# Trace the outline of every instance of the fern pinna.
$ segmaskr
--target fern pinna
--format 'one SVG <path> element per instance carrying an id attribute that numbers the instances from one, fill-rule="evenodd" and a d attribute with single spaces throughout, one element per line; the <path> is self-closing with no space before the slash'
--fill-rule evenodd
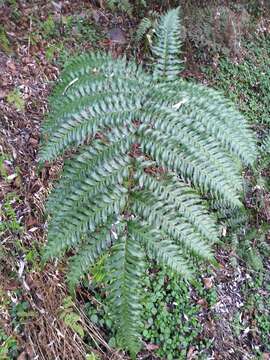
<path id="1" fill-rule="evenodd" d="M 107 259 L 110 279 L 108 290 L 114 323 L 118 333 L 118 346 L 128 349 L 133 356 L 140 349 L 140 309 L 141 279 L 146 267 L 146 257 L 151 258 L 186 277 L 191 277 L 195 259 L 213 260 L 211 247 L 218 239 L 219 235 L 213 214 L 209 214 L 206 199 L 216 199 L 225 206 L 233 208 L 241 207 L 241 193 L 242 189 L 241 172 L 242 165 L 252 165 L 256 157 L 255 142 L 244 118 L 217 92 L 205 87 L 188 82 L 179 78 L 180 25 L 178 9 L 168 12 L 159 22 L 156 32 L 156 40 L 152 50 L 155 60 L 152 73 L 148 73 L 131 61 L 124 59 L 114 59 L 108 54 L 88 54 L 77 57 L 66 66 L 51 98 L 51 110 L 43 127 L 43 140 L 40 154 L 41 162 L 54 160 L 70 148 L 79 150 L 65 164 L 61 179 L 48 200 L 47 209 L 51 217 L 48 227 L 48 241 L 45 253 L 45 259 L 63 256 L 71 248 L 75 253 L 70 260 L 69 284 L 72 288 L 105 251 L 110 251 Z"/>

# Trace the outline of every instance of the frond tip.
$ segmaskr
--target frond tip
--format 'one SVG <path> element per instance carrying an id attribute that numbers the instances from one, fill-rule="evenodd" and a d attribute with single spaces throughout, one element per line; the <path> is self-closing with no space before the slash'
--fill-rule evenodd
<path id="1" fill-rule="evenodd" d="M 154 43 L 152 47 L 152 52 L 154 56 L 155 60 L 154 69 L 154 77 L 158 79 L 167 80 L 174 80 L 182 69 L 182 62 L 179 57 L 180 53 L 181 43 L 181 29 L 179 13 L 179 8 L 169 11 L 161 18 L 156 29 L 156 37 Z"/>
<path id="2" fill-rule="evenodd" d="M 70 288 L 74 288 L 81 278 L 105 252 L 109 253 L 107 264 L 108 274 L 107 292 L 110 300 L 112 316 L 117 333 L 117 346 L 129 350 L 134 359 L 140 347 L 141 278 L 145 272 L 145 255 L 187 278 L 191 278 L 197 259 L 213 262 L 212 244 L 218 241 L 218 232 L 215 218 L 209 209 L 206 199 L 216 201 L 224 208 L 237 210 L 241 205 L 242 180 L 241 175 L 243 165 L 253 165 L 256 158 L 256 144 L 252 133 L 243 117 L 219 94 L 212 90 L 177 78 L 181 65 L 178 58 L 180 49 L 180 31 L 179 8 L 168 12 L 160 21 L 156 29 L 156 41 L 152 49 L 156 60 L 153 76 L 146 73 L 134 63 L 123 59 L 114 60 L 110 55 L 102 54 L 82 55 L 70 61 L 52 95 L 50 103 L 51 111 L 43 125 L 40 158 L 42 162 L 55 159 L 66 151 L 72 149 L 73 156 L 65 163 L 63 173 L 47 204 L 47 210 L 51 218 L 48 227 L 48 239 L 44 259 L 62 257 L 66 251 L 72 253 L 68 278 Z"/>

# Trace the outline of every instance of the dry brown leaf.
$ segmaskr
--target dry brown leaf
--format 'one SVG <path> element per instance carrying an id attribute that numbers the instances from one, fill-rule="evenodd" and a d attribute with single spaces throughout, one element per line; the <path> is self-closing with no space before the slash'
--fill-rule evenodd
<path id="1" fill-rule="evenodd" d="M 2 99 L 6 97 L 7 93 L 7 91 L 1 89 L 0 92 L 0 99 Z"/>
<path id="2" fill-rule="evenodd" d="M 33 147 L 37 147 L 38 143 L 38 140 L 32 137 L 29 139 L 29 144 L 33 146 Z"/>
<path id="3" fill-rule="evenodd" d="M 198 300 L 197 303 L 199 305 L 203 307 L 203 308 L 207 308 L 208 306 L 208 304 L 206 300 L 202 298 Z"/>
<path id="4" fill-rule="evenodd" d="M 15 187 L 20 188 L 22 184 L 22 179 L 20 175 L 17 175 L 17 176 L 14 181 L 13 184 Z"/>
<path id="5" fill-rule="evenodd" d="M 191 360 L 194 359 L 195 354 L 196 356 L 197 351 L 194 350 L 196 350 L 195 347 L 191 346 L 188 351 L 187 356 L 187 360 Z"/>
<path id="6" fill-rule="evenodd" d="M 10 60 L 9 59 L 6 63 L 6 66 L 10 69 L 12 73 L 16 73 L 16 66 L 14 62 Z"/>
<path id="7" fill-rule="evenodd" d="M 211 277 L 209 278 L 203 278 L 203 282 L 206 289 L 211 289 L 213 286 L 213 281 Z"/>
<path id="8" fill-rule="evenodd" d="M 37 225 L 39 224 L 38 220 L 32 216 L 30 215 L 29 215 L 26 220 L 26 225 L 29 230 L 32 226 Z"/>
<path id="9" fill-rule="evenodd" d="M 153 351 L 159 349 L 159 345 L 148 343 L 150 344 L 146 344 L 146 346 L 145 346 L 148 351 Z"/>
<path id="10" fill-rule="evenodd" d="M 24 351 L 18 356 L 17 360 L 25 360 L 28 358 L 26 356 L 28 355 L 24 352 L 26 351 Z"/>

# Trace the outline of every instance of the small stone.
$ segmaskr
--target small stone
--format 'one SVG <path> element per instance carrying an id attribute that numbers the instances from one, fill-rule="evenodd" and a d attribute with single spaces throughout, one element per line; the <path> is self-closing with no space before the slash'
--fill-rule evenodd
<path id="1" fill-rule="evenodd" d="M 125 44 L 126 42 L 126 38 L 125 34 L 121 28 L 117 27 L 118 28 L 114 28 L 110 30 L 109 29 L 108 36 L 109 38 L 112 42 L 120 44 Z"/>

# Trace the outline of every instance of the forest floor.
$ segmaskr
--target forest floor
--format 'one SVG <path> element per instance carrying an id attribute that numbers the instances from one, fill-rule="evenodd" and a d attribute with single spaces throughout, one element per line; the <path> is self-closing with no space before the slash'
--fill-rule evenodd
<path id="1" fill-rule="evenodd" d="M 38 154 L 40 135 L 40 125 L 47 111 L 47 99 L 65 61 L 72 53 L 100 49 L 113 52 L 116 57 L 124 53 L 141 59 L 144 53 L 134 45 L 134 32 L 140 19 L 109 11 L 89 1 L 13 1 L 0 2 L 0 314 L 0 360 L 5 359 L 125 359 L 126 355 L 115 350 L 105 327 L 100 326 L 93 316 L 87 316 L 85 303 L 95 302 L 84 288 L 78 289 L 77 299 L 74 303 L 69 296 L 65 283 L 65 261 L 41 265 L 40 256 L 45 239 L 46 228 L 44 203 L 62 167 L 61 160 L 40 170 L 38 166 Z M 247 172 L 246 177 L 250 187 L 245 201 L 250 212 L 250 220 L 245 234 L 249 234 L 247 252 L 251 247 L 255 264 L 251 264 L 231 239 L 215 250 L 219 265 L 217 269 L 206 267 L 200 275 L 200 285 L 188 288 L 192 298 L 192 305 L 185 304 L 184 311 L 187 316 L 195 317 L 201 328 L 184 347 L 180 355 L 172 355 L 174 359 L 270 359 L 270 283 L 269 278 L 270 262 L 267 254 L 269 243 L 268 225 L 270 217 L 270 195 L 266 189 L 257 184 L 253 174 Z M 196 51 L 187 44 L 184 53 L 187 67 L 182 75 L 218 87 L 217 75 L 219 64 L 216 57 L 210 65 L 206 64 L 212 71 L 206 73 L 196 62 Z M 145 334 L 144 347 L 137 359 L 167 359 L 166 352 L 157 353 L 162 344 L 152 343 L 158 336 L 158 330 L 151 330 L 156 332 L 152 337 Z M 268 175 L 265 169 L 262 178 L 267 182 Z M 68 321 L 67 314 L 72 314 L 74 321 Z M 195 315 L 190 308 L 195 306 L 198 310 Z M 224 228 L 224 239 L 228 229 Z"/>

